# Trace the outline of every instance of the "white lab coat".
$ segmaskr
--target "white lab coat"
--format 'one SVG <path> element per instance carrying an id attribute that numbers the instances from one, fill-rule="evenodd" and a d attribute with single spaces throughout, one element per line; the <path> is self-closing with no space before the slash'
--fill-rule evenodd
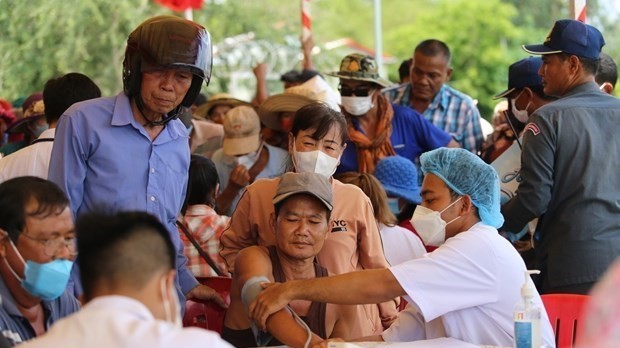
<path id="1" fill-rule="evenodd" d="M 59 347 L 68 348 L 106 348 L 113 347 L 139 348 L 176 347 L 191 348 L 195 347 L 232 348 L 229 344 L 221 339 L 217 333 L 198 328 L 189 328 L 179 329 L 169 322 L 155 319 L 149 310 L 141 302 L 124 296 L 104 296 L 96 298 L 87 304 L 78 312 L 55 323 L 46 334 L 23 344 L 19 348 Z"/>
<path id="2" fill-rule="evenodd" d="M 516 304 L 521 301 L 520 290 L 524 282 L 526 268 L 524 262 L 512 245 L 505 239 L 499 235 L 496 229 L 479 222 L 469 230 L 448 239 L 442 246 L 418 259 L 406 262 L 389 268 L 408 295 L 404 297 L 411 305 L 400 314 L 396 322 L 381 335 L 385 341 L 411 341 L 436 338 L 444 336 L 479 345 L 513 346 L 513 312 Z M 537 293 L 534 300 L 540 307 L 543 314 L 541 319 L 543 343 L 550 347 L 555 347 L 553 331 L 539 295 Z"/>
<path id="3" fill-rule="evenodd" d="M 400 226 L 388 226 L 383 224 L 379 224 L 384 253 L 386 259 L 392 266 L 411 260 L 418 258 L 425 254 L 426 250 L 420 238 L 411 231 Z"/>

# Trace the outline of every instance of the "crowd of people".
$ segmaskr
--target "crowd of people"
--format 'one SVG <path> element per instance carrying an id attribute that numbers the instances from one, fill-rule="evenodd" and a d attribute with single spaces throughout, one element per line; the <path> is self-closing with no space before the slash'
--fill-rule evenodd
<path id="1" fill-rule="evenodd" d="M 337 71 L 320 73 L 312 65 L 312 37 L 302 40 L 303 68 L 282 74 L 283 92 L 271 95 L 266 87 L 267 65 L 256 65 L 256 97 L 247 102 L 225 92 L 206 97 L 201 91 L 212 75 L 211 39 L 206 27 L 174 16 L 158 16 L 146 20 L 128 35 L 123 66 L 123 92 L 106 97 L 88 76 L 75 72 L 55 77 L 17 106 L 0 99 L 0 329 L 0 346 L 47 347 L 156 347 L 181 346 L 248 347 L 283 344 L 294 347 L 325 344 L 328 340 L 406 342 L 446 337 L 478 345 L 513 346 L 513 312 L 527 268 L 541 270 L 541 276 L 526 280 L 537 288 L 533 301 L 542 308 L 541 335 L 544 345 L 555 347 L 554 333 L 538 293 L 588 294 L 597 286 L 590 316 L 612 328 L 620 322 L 600 308 L 614 303 L 610 285 L 617 281 L 619 269 L 610 267 L 620 252 L 620 179 L 614 174 L 620 163 L 620 101 L 612 94 L 617 78 L 616 63 L 601 50 L 606 41 L 595 27 L 573 20 L 557 20 L 544 43 L 522 46 L 530 55 L 507 67 L 507 89 L 494 97 L 501 100 L 493 116 L 493 133 L 485 137 L 475 99 L 449 85 L 452 55 L 448 44 L 436 39 L 422 40 L 399 68 L 400 83 L 395 85 L 381 76 L 374 57 L 356 52 L 344 56 Z M 221 335 L 198 328 L 181 328 L 186 300 L 210 301 L 227 310 Z M 617 338 L 612 329 L 600 333 L 590 326 L 579 344 L 615 345 Z M 230 299 L 197 279 L 214 276 L 231 277 Z M 337 91 L 327 82 L 337 77 Z M 600 282 L 609 268 L 608 280 Z"/>

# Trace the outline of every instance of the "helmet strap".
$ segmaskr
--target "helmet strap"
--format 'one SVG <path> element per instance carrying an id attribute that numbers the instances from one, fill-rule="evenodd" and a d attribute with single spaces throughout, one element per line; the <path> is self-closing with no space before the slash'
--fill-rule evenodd
<path id="1" fill-rule="evenodd" d="M 152 120 L 148 117 L 146 115 L 143 110 L 144 109 L 144 105 L 140 95 L 139 94 L 135 96 L 136 100 L 136 105 L 139 111 L 143 117 L 147 122 L 142 126 L 146 127 L 165 126 L 165 124 L 178 117 L 182 109 L 182 105 L 177 106 L 177 107 L 168 113 L 165 117 L 160 120 L 156 121 Z"/>

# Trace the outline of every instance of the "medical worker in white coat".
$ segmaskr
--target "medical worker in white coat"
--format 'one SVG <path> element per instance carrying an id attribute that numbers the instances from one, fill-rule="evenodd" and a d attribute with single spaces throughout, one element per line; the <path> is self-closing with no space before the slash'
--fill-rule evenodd
<path id="1" fill-rule="evenodd" d="M 398 342 L 448 337 L 478 345 L 513 346 L 513 309 L 521 299 L 520 289 L 524 281 L 525 264 L 511 244 L 497 233 L 496 228 L 502 225 L 503 218 L 500 212 L 498 175 L 493 168 L 471 153 L 462 149 L 440 148 L 421 155 L 421 166 L 425 176 L 422 187 L 422 203 L 415 212 L 411 222 L 427 244 L 440 246 L 436 250 L 421 257 L 386 269 L 366 270 L 325 278 L 264 285 L 265 289 L 251 306 L 251 313 L 256 322 L 264 325 L 267 316 L 295 299 L 344 304 L 380 303 L 402 295 L 410 304 L 393 325 L 380 335 L 359 339 L 365 341 L 372 340 Z M 536 293 L 535 300 L 542 310 L 541 326 L 543 343 L 554 348 L 554 334 L 540 298 Z"/>

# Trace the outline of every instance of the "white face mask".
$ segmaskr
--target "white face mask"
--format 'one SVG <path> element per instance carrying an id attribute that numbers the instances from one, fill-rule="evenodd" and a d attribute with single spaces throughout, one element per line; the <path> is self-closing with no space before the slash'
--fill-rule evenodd
<path id="1" fill-rule="evenodd" d="M 341 104 L 346 111 L 350 114 L 356 116 L 360 116 L 364 115 L 373 107 L 372 98 L 372 94 L 365 97 L 352 96 L 348 97 L 341 97 Z"/>
<path id="2" fill-rule="evenodd" d="M 531 101 L 529 101 L 524 110 L 518 110 L 516 107 L 516 101 L 521 95 L 525 91 L 524 89 L 521 93 L 511 100 L 511 110 L 513 114 L 520 122 L 524 124 L 528 122 L 529 114 L 527 110 L 531 103 Z"/>
<path id="3" fill-rule="evenodd" d="M 293 145 L 293 154 L 292 158 L 296 173 L 308 172 L 320 174 L 328 178 L 332 176 L 336 169 L 339 163 L 339 158 L 334 158 L 319 150 L 303 152 L 297 152 L 294 140 Z"/>
<path id="4" fill-rule="evenodd" d="M 232 156 L 224 155 L 223 162 L 228 165 L 232 167 L 239 165 L 244 166 L 249 171 L 258 160 L 260 156 L 263 146 L 262 141 L 261 144 L 256 152 L 251 153 L 239 156 Z"/>
<path id="5" fill-rule="evenodd" d="M 180 311 L 180 305 L 176 290 L 175 288 L 167 289 L 166 282 L 166 277 L 162 277 L 161 282 L 161 294 L 163 299 L 163 303 L 165 316 L 167 321 L 173 324 L 176 329 L 182 329 L 182 319 Z M 172 301 L 169 300 L 169 296 L 172 297 Z"/>
<path id="6" fill-rule="evenodd" d="M 439 246 L 445 242 L 446 226 L 460 218 L 462 216 L 459 216 L 447 223 L 441 218 L 441 214 L 461 199 L 461 197 L 439 212 L 432 210 L 421 205 L 417 206 L 410 221 L 418 234 L 422 239 L 425 245 L 430 246 Z"/>

